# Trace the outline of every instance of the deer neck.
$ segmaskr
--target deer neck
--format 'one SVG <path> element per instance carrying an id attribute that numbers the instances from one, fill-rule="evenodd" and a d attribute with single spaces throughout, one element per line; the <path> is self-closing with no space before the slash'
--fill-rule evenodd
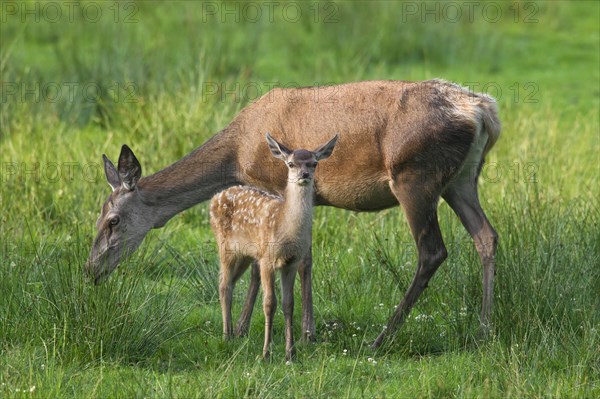
<path id="1" fill-rule="evenodd" d="M 226 188 L 239 183 L 236 172 L 237 158 L 237 149 L 235 141 L 235 132 L 230 130 L 224 130 L 212 138 L 207 142 L 180 160 L 152 175 L 142 178 L 138 185 L 141 199 L 147 209 L 148 216 L 154 228 L 162 227 L 169 220 L 178 213 L 210 198 L 218 192 Z"/>
<path id="2" fill-rule="evenodd" d="M 280 234 L 282 236 L 296 237 L 310 235 L 312 227 L 312 220 L 314 188 L 313 183 L 306 186 L 301 186 L 297 184 L 288 183 L 285 192 L 285 200 L 283 208 L 282 227 Z"/>

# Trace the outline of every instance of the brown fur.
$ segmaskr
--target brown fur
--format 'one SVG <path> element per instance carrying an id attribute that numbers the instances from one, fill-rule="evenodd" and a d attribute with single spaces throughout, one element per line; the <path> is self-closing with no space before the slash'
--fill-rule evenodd
<path id="1" fill-rule="evenodd" d="M 285 166 L 270 159 L 262 134 L 269 130 L 275 138 L 293 148 L 311 148 L 326 140 L 331 133 L 339 133 L 340 141 L 333 156 L 317 171 L 315 193 L 317 204 L 359 211 L 374 211 L 402 204 L 419 250 L 419 263 L 414 281 L 387 327 L 391 331 L 402 323 L 416 299 L 446 255 L 437 220 L 436 208 L 440 195 L 445 198 L 473 237 L 484 265 L 484 297 L 481 320 L 482 326 L 488 326 L 491 308 L 496 234 L 481 209 L 478 199 L 476 177 L 484 157 L 499 137 L 500 125 L 494 100 L 486 95 L 472 93 L 457 85 L 439 80 L 420 82 L 388 81 L 369 81 L 332 86 L 295 89 L 274 89 L 244 109 L 226 128 L 188 156 L 154 175 L 141 178 L 134 189 L 140 194 L 118 203 L 111 213 L 129 213 L 134 211 L 146 218 L 135 234 L 145 236 L 147 226 L 159 227 L 179 212 L 212 197 L 216 192 L 236 184 L 253 185 L 274 193 L 283 194 L 286 182 Z M 301 269 L 304 299 L 303 332 L 314 337 L 314 325 L 310 295 L 311 265 L 308 260 Z M 100 261 L 100 256 L 90 256 L 87 270 L 97 277 L 115 268 Z M 246 322 L 256 284 L 254 280 L 242 319 Z M 93 248 L 92 254 L 100 254 L 104 248 Z M 475 173 L 466 170 L 475 167 Z"/>

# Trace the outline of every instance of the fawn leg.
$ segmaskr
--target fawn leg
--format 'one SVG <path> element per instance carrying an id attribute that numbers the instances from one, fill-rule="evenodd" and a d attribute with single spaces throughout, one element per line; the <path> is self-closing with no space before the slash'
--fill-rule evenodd
<path id="1" fill-rule="evenodd" d="M 225 339 L 233 338 L 232 315 L 231 309 L 232 305 L 232 296 L 233 290 L 237 281 L 247 268 L 249 263 L 248 259 L 242 257 L 223 254 L 221 258 L 221 267 L 219 293 L 222 311 L 223 323 L 223 332 Z"/>
<path id="2" fill-rule="evenodd" d="M 263 291 L 263 309 L 265 317 L 265 336 L 263 350 L 263 358 L 269 362 L 271 353 L 270 348 L 272 340 L 272 328 L 274 316 L 276 308 L 276 299 L 274 287 L 274 273 L 272 265 L 269 263 L 261 261 L 260 270 L 260 274 Z"/>
<path id="3" fill-rule="evenodd" d="M 246 299 L 235 329 L 235 335 L 239 337 L 248 335 L 250 321 L 260 285 L 260 270 L 258 261 L 253 261 L 251 271 L 250 283 Z"/>
<path id="4" fill-rule="evenodd" d="M 286 360 L 292 361 L 295 356 L 293 332 L 293 321 L 294 299 L 294 295 L 293 291 L 295 278 L 297 270 L 297 264 L 293 264 L 291 265 L 286 265 L 282 270 L 281 276 L 282 294 L 282 306 L 285 322 L 285 336 Z"/>
<path id="5" fill-rule="evenodd" d="M 316 332 L 313 309 L 312 290 L 312 245 L 308 252 L 300 264 L 299 269 L 301 283 L 302 301 L 302 334 L 301 336 L 303 341 L 310 341 L 314 342 L 316 339 Z"/>
<path id="6" fill-rule="evenodd" d="M 219 289 L 219 295 L 222 313 L 223 329 L 223 335 L 226 340 L 230 339 L 233 335 L 231 311 L 233 285 L 234 285 L 232 272 L 234 267 L 235 259 L 226 256 L 222 253 L 221 260 L 220 280 Z"/>

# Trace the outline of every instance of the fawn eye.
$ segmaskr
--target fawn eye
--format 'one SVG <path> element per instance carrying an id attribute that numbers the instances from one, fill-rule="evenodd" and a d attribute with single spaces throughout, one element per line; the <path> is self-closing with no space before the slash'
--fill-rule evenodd
<path id="1" fill-rule="evenodd" d="M 116 217 L 111 218 L 109 222 L 110 225 L 113 226 L 114 226 L 118 224 L 120 220 L 118 216 L 114 216 Z"/>

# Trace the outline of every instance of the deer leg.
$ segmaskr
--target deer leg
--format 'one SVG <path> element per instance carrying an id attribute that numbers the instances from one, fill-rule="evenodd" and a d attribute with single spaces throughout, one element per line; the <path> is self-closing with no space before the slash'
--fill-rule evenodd
<path id="1" fill-rule="evenodd" d="M 302 299 L 302 340 L 307 342 L 316 340 L 316 332 L 313 309 L 312 290 L 312 245 L 300 265 L 299 270 L 301 283 Z"/>
<path id="2" fill-rule="evenodd" d="M 297 270 L 297 264 L 290 265 L 286 265 L 282 270 L 281 276 L 282 294 L 282 306 L 285 322 L 285 336 L 286 360 L 291 361 L 295 357 L 295 353 L 293 333 L 293 321 L 294 299 L 294 295 L 293 291 L 295 278 Z"/>
<path id="3" fill-rule="evenodd" d="M 400 202 L 405 211 L 418 252 L 418 264 L 414 278 L 404 297 L 389 320 L 386 328 L 371 345 L 373 349 L 378 348 L 383 342 L 386 336 L 392 334 L 402 325 L 419 296 L 427 286 L 430 279 L 447 256 L 447 252 L 443 242 L 437 219 L 437 197 L 423 192 L 422 181 L 416 181 L 417 184 L 391 184 L 393 192 Z"/>
<path id="4" fill-rule="evenodd" d="M 491 327 L 491 311 L 493 299 L 493 287 L 495 271 L 495 258 L 498 240 L 498 235 L 488 220 L 480 204 L 477 192 L 476 182 L 470 182 L 464 181 L 450 185 L 443 194 L 443 197 L 460 219 L 462 223 L 473 239 L 477 251 L 480 257 L 483 268 L 483 296 L 480 323 L 480 327 L 483 335 L 487 335 Z"/>
<path id="5" fill-rule="evenodd" d="M 272 328 L 274 316 L 276 308 L 276 299 L 274 285 L 274 277 L 273 266 L 265 261 L 261 261 L 260 270 L 260 274 L 263 291 L 263 309 L 265 317 L 265 336 L 263 350 L 263 357 L 265 361 L 269 361 L 271 353 L 270 348 L 272 340 Z"/>
<path id="6" fill-rule="evenodd" d="M 242 311 L 235 329 L 235 335 L 239 337 L 248 335 L 250 321 L 260 285 L 260 271 L 258 262 L 254 261 L 252 264 L 250 282 L 246 299 Z"/>
<path id="7" fill-rule="evenodd" d="M 231 339 L 233 336 L 232 317 L 231 307 L 232 309 L 232 294 L 236 283 L 240 276 L 244 273 L 248 266 L 249 262 L 247 258 L 240 257 L 233 255 L 222 254 L 219 293 L 222 311 L 223 325 L 223 333 L 225 339 Z"/>
<path id="8" fill-rule="evenodd" d="M 221 259 L 220 281 L 219 288 L 219 295 L 222 313 L 223 331 L 223 335 L 226 340 L 230 339 L 233 335 L 231 311 L 232 295 L 234 283 L 233 279 L 234 259 L 230 257 L 226 257 L 222 254 Z"/>

